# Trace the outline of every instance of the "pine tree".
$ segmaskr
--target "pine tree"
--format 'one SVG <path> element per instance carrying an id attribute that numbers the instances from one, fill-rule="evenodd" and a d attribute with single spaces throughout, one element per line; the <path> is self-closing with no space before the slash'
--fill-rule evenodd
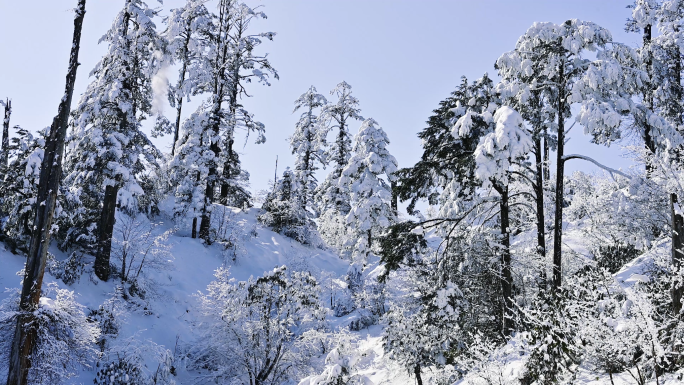
<path id="1" fill-rule="evenodd" d="M 207 32 L 210 28 L 211 18 L 202 0 L 187 0 L 183 7 L 172 9 L 169 17 L 165 19 L 167 26 L 163 36 L 168 42 L 168 49 L 173 59 L 180 63 L 179 75 L 177 83 L 170 94 L 170 101 L 176 109 L 176 116 L 173 134 L 174 134 L 171 156 L 175 155 L 181 124 L 181 115 L 184 98 L 194 95 L 197 91 L 197 84 L 189 73 L 199 58 L 198 48 L 204 45 L 203 39 L 208 39 Z"/>
<path id="2" fill-rule="evenodd" d="M 83 95 L 75 112 L 75 128 L 70 141 L 67 156 L 67 174 L 64 181 L 69 187 L 72 205 L 85 207 L 81 217 L 73 220 L 78 221 L 85 219 L 85 223 L 80 223 L 79 233 L 70 234 L 67 245 L 77 242 L 83 247 L 95 249 L 95 271 L 100 279 L 105 280 L 109 278 L 111 242 L 117 204 L 122 208 L 137 210 L 136 196 L 144 193 L 137 178 L 145 169 L 145 163 L 154 166 L 161 155 L 140 128 L 140 122 L 151 113 L 152 95 L 151 81 L 159 63 L 156 52 L 164 52 L 163 40 L 157 35 L 152 18 L 158 13 L 140 0 L 127 0 L 123 9 L 117 16 L 111 28 L 101 40 L 109 43 L 108 51 L 92 72 L 95 78 Z M 95 244 L 85 242 L 95 239 Z M 96 229 L 96 237 L 91 233 Z"/>
<path id="3" fill-rule="evenodd" d="M 337 103 L 324 105 L 321 110 L 320 121 L 327 126 L 327 130 L 337 130 L 336 139 L 328 150 L 326 156 L 327 161 L 333 163 L 333 168 L 324 181 L 317 189 L 315 198 L 317 202 L 319 212 L 325 213 L 332 209 L 336 214 L 347 215 L 350 209 L 349 203 L 350 198 L 346 190 L 340 188 L 338 182 L 351 156 L 351 135 L 349 131 L 349 125 L 353 119 L 362 122 L 363 118 L 360 114 L 359 102 L 357 98 L 351 95 L 351 86 L 343 80 L 329 93 L 338 97 Z"/>
<path id="4" fill-rule="evenodd" d="M 295 101 L 295 112 L 303 108 L 304 111 L 296 125 L 294 134 L 289 138 L 292 153 L 296 156 L 295 169 L 295 175 L 300 188 L 300 194 L 299 198 L 302 208 L 306 211 L 311 202 L 316 186 L 315 172 L 318 168 L 318 164 L 325 165 L 326 161 L 324 153 L 327 131 L 321 124 L 315 110 L 325 106 L 328 102 L 323 95 L 317 93 L 316 88 L 312 86 Z"/>
<path id="5" fill-rule="evenodd" d="M 249 174 L 242 170 L 238 154 L 234 149 L 235 135 L 238 128 L 246 129 L 247 135 L 253 133 L 257 135 L 256 144 L 263 143 L 265 139 L 265 127 L 262 122 L 255 121 L 253 115 L 246 110 L 240 103 L 240 98 L 248 96 L 246 85 L 254 81 L 270 86 L 269 77 L 280 78 L 277 72 L 271 65 L 265 53 L 263 56 L 255 54 L 254 50 L 262 43 L 262 39 L 274 40 L 275 32 L 265 32 L 251 35 L 248 31 L 251 22 L 260 19 L 266 19 L 266 14 L 248 6 L 243 3 L 235 5 L 232 11 L 235 15 L 229 41 L 231 54 L 228 59 L 225 75 L 227 80 L 227 100 L 230 119 L 228 120 L 224 138 L 225 149 L 222 153 L 222 161 L 223 165 L 220 198 L 220 203 L 241 207 L 250 201 L 251 197 L 248 191 L 244 187 L 249 178 Z"/>
<path id="6" fill-rule="evenodd" d="M 17 136 L 12 138 L 8 151 L 11 160 L 8 166 L 2 168 L 4 179 L 0 187 L 0 193 L 3 197 L 1 211 L 7 214 L 7 220 L 3 223 L 2 231 L 13 250 L 20 250 L 24 253 L 28 253 L 28 247 L 33 229 L 33 224 L 35 216 L 35 207 L 37 199 L 37 191 L 44 152 L 46 134 L 45 130 L 40 131 L 36 137 L 28 131 L 17 126 L 16 128 Z"/>
<path id="7" fill-rule="evenodd" d="M 339 182 L 339 186 L 349 191 L 351 198 L 351 208 L 346 217 L 347 222 L 351 229 L 352 235 L 350 246 L 353 250 L 353 262 L 352 267 L 356 273 L 360 273 L 368 262 L 368 257 L 371 251 L 373 238 L 390 225 L 396 220 L 394 213 L 390 206 L 392 195 L 389 183 L 395 179 L 394 173 L 397 169 L 397 161 L 388 151 L 389 140 L 384 130 L 376 126 L 377 122 L 372 119 L 366 119 L 360 127 L 353 149 L 354 153 L 343 171 Z"/>

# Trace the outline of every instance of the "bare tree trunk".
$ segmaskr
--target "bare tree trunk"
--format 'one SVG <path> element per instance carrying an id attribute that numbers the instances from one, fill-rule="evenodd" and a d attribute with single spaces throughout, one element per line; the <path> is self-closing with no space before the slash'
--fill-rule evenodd
<path id="1" fill-rule="evenodd" d="M 684 259 L 684 252 L 681 247 L 684 243 L 684 218 L 679 204 L 677 195 L 674 193 L 670 193 L 670 203 L 672 226 L 672 263 L 674 267 L 680 268 Z M 681 60 L 681 54 L 678 48 L 674 48 L 674 55 L 675 60 L 674 71 L 675 76 L 674 85 L 674 95 L 677 101 L 682 101 L 681 73 L 682 69 Z M 672 308 L 677 317 L 682 309 L 682 298 L 684 294 L 684 286 L 681 281 L 672 288 Z M 682 110 L 677 111 L 676 121 L 679 127 L 682 125 Z"/>
<path id="2" fill-rule="evenodd" d="M 423 383 L 421 373 L 421 368 L 419 364 L 416 364 L 414 369 L 414 373 L 416 377 L 417 385 L 423 385 Z"/>
<path id="3" fill-rule="evenodd" d="M 561 253 L 562 247 L 562 235 L 564 192 L 564 143 L 565 139 L 564 124 L 564 111 L 565 95 L 564 88 L 565 84 L 564 73 L 564 67 L 562 64 L 559 69 L 559 79 L 557 107 L 557 123 L 558 128 L 557 147 L 556 176 L 555 207 L 554 230 L 553 278 L 553 286 L 556 293 L 560 289 L 562 277 L 561 272 L 562 257 Z"/>
<path id="4" fill-rule="evenodd" d="M 548 182 L 550 179 L 550 152 L 548 136 L 546 133 L 546 130 L 544 130 L 543 154 L 543 178 L 544 182 Z"/>
<path id="5" fill-rule="evenodd" d="M 21 313 L 18 318 L 10 355 L 7 385 L 25 385 L 28 381 L 28 373 L 32 364 L 31 357 L 34 350 L 37 337 L 33 313 L 39 303 L 46 263 L 48 246 L 49 246 L 57 194 L 60 182 L 65 139 L 77 70 L 82 27 L 85 13 L 86 0 L 79 0 L 74 21 L 74 32 L 64 96 L 60 103 L 57 116 L 54 118 L 46 145 L 42 163 L 37 196 L 36 214 L 25 271 L 20 302 Z M 9 126 L 9 116 L 6 109 L 6 119 L 5 124 Z M 6 127 L 2 128 L 6 136 Z M 5 146 L 3 136 L 3 151 Z"/>
<path id="6" fill-rule="evenodd" d="M 178 83 L 177 90 L 180 91 L 184 85 L 187 70 L 188 58 L 188 48 L 190 41 L 191 37 L 190 24 L 192 21 L 192 19 L 188 19 L 186 26 L 186 37 L 184 41 L 183 52 L 183 61 L 180 76 Z M 180 96 L 176 96 L 176 109 L 177 113 L 175 125 L 174 136 L 172 147 L 171 155 L 174 156 L 175 155 L 176 143 L 178 141 L 180 126 L 182 109 L 183 101 L 183 96 L 181 92 Z"/>
<path id="7" fill-rule="evenodd" d="M 546 262 L 545 226 L 544 205 L 544 188 L 541 138 L 537 136 L 534 141 L 535 161 L 536 165 L 535 180 L 535 194 L 536 210 L 537 232 L 537 253 L 542 261 Z M 546 265 L 543 265 L 541 273 L 541 277 L 544 285 L 546 285 Z"/>
<path id="8" fill-rule="evenodd" d="M 2 166 L 7 167 L 8 163 L 9 149 L 9 132 L 11 112 L 12 110 L 11 105 L 11 101 L 8 97 L 4 105 L 4 115 L 2 137 L 2 148 L 1 157 L 0 161 Z"/>
<path id="9" fill-rule="evenodd" d="M 510 225 L 509 212 L 509 192 L 507 186 L 499 186 L 495 184 L 495 188 L 500 195 L 500 208 L 501 242 L 502 246 L 501 255 L 501 284 L 503 299 L 503 323 L 502 327 L 503 335 L 507 337 L 511 335 L 514 329 L 512 312 L 513 306 L 512 283 L 510 244 L 510 234 L 509 229 Z"/>
<path id="10" fill-rule="evenodd" d="M 119 188 L 117 186 L 109 185 L 105 188 L 105 193 L 98 231 L 98 242 L 95 262 L 94 267 L 95 273 L 101 280 L 106 281 L 109 279 L 110 271 L 110 259 L 113 230 L 115 222 L 116 203 Z"/>
<path id="11" fill-rule="evenodd" d="M 395 216 L 398 216 L 398 197 L 397 186 L 397 182 L 396 180 L 391 182 L 392 199 L 391 203 L 391 207 L 393 211 Z"/>

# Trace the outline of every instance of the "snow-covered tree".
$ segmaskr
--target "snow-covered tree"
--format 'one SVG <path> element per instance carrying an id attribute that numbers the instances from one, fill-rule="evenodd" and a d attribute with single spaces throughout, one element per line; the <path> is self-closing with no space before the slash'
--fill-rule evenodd
<path id="1" fill-rule="evenodd" d="M 211 18 L 203 0 L 187 0 L 183 7 L 171 9 L 169 17 L 164 20 L 167 26 L 163 36 L 168 42 L 168 50 L 174 60 L 180 64 L 179 75 L 176 85 L 171 90 L 169 99 L 176 110 L 176 117 L 173 132 L 174 136 L 172 145 L 171 156 L 175 155 L 181 124 L 181 116 L 184 99 L 196 93 L 196 84 L 192 82 L 193 78 L 189 73 L 200 56 L 200 47 L 206 44 L 201 40 L 210 38 L 207 33 L 210 27 Z"/>
<path id="2" fill-rule="evenodd" d="M 317 186 L 315 174 L 319 164 L 325 166 L 326 162 L 324 151 L 328 131 L 321 123 L 316 110 L 323 108 L 327 103 L 325 97 L 317 92 L 315 86 L 311 87 L 295 101 L 294 112 L 304 109 L 296 125 L 294 134 L 289 138 L 292 153 L 296 156 L 295 167 L 295 175 L 300 188 L 299 195 L 300 204 L 305 211 L 312 202 L 314 193 Z"/>
<path id="3" fill-rule="evenodd" d="M 313 222 L 301 203 L 302 188 L 297 177 L 288 167 L 283 173 L 282 178 L 276 182 L 276 186 L 272 192 L 268 194 L 262 208 L 265 212 L 258 217 L 259 221 L 275 231 L 294 239 L 303 244 L 318 244 L 318 236 Z"/>
<path id="4" fill-rule="evenodd" d="M 328 130 L 337 130 L 335 140 L 327 151 L 326 159 L 333 164 L 332 170 L 316 191 L 316 199 L 319 212 L 326 213 L 332 209 L 340 215 L 347 215 L 350 209 L 349 203 L 350 199 L 347 190 L 340 187 L 338 182 L 342 175 L 343 170 L 347 165 L 352 153 L 352 143 L 349 125 L 353 120 L 362 122 L 363 118 L 360 114 L 359 102 L 357 98 L 351 95 L 351 86 L 343 81 L 336 86 L 330 93 L 337 96 L 337 102 L 324 105 L 321 110 L 320 119 L 326 126 Z M 327 239 L 333 239 L 332 235 Z"/>
<path id="5" fill-rule="evenodd" d="M 384 130 L 377 126 L 377 122 L 372 119 L 366 119 L 361 126 L 355 140 L 353 149 L 354 153 L 343 171 L 339 181 L 339 187 L 349 190 L 351 198 L 351 208 L 346 217 L 347 222 L 351 229 L 352 235 L 350 241 L 355 269 L 360 273 L 368 261 L 368 256 L 371 251 L 373 238 L 395 221 L 395 215 L 391 207 L 392 194 L 389 183 L 395 179 L 394 173 L 397 169 L 397 160 L 388 152 L 389 139 Z"/>
<path id="6" fill-rule="evenodd" d="M 227 269 L 219 269 L 215 275 L 217 279 L 209 285 L 206 293 L 198 296 L 203 325 L 198 343 L 190 350 L 190 368 L 208 369 L 210 377 L 215 381 L 240 382 L 262 385 L 282 382 L 303 372 L 309 364 L 309 357 L 304 346 L 307 340 L 303 337 L 304 331 L 321 329 L 326 312 L 320 307 L 316 280 L 308 273 L 289 271 L 283 266 L 266 273 L 261 277 L 244 282 L 235 282 Z"/>
<path id="7" fill-rule="evenodd" d="M 109 43 L 107 52 L 92 72 L 94 79 L 83 94 L 75 112 L 74 129 L 69 142 L 67 154 L 65 183 L 69 191 L 67 198 L 71 203 L 66 246 L 78 245 L 96 253 L 95 271 L 100 279 L 107 280 L 109 276 L 109 260 L 111 249 L 111 241 L 117 206 L 138 211 L 136 196 L 143 194 L 138 178 L 147 166 L 154 166 L 161 155 L 141 130 L 141 121 L 151 113 L 153 96 L 152 89 L 152 77 L 158 71 L 159 55 L 165 48 L 152 19 L 159 12 L 150 8 L 141 0 L 127 0 L 110 29 L 100 40 Z"/>
<path id="8" fill-rule="evenodd" d="M 564 201 L 564 170 L 566 160 L 585 157 L 564 154 L 566 132 L 565 123 L 571 114 L 570 105 L 581 104 L 581 109 L 576 118 L 597 143 L 610 144 L 620 138 L 621 115 L 627 114 L 635 107 L 630 97 L 632 85 L 641 82 L 642 74 L 620 64 L 616 57 L 636 57 L 629 48 L 612 42 L 612 37 L 609 31 L 593 23 L 572 19 L 562 24 L 546 23 L 534 23 L 518 41 L 515 50 L 503 54 L 497 61 L 497 68 L 505 83 L 499 88 L 504 96 L 517 98 L 521 102 L 532 96 L 532 90 L 540 90 L 541 94 L 536 96 L 536 101 L 546 104 L 538 106 L 556 121 L 547 123 L 548 129 L 557 133 L 554 228 L 553 284 L 556 289 L 561 285 L 562 216 Z M 583 57 L 585 52 L 597 51 L 597 59 L 592 61 Z"/>
<path id="9" fill-rule="evenodd" d="M 265 139 L 264 133 L 265 127 L 262 123 L 255 120 L 253 114 L 249 113 L 240 102 L 241 98 L 249 96 L 247 92 L 247 85 L 254 81 L 270 86 L 269 77 L 280 78 L 277 72 L 271 65 L 266 54 L 260 55 L 255 52 L 256 48 L 263 43 L 263 39 L 273 40 L 274 32 L 249 33 L 249 27 L 253 20 L 266 19 L 266 14 L 243 3 L 236 3 L 232 10 L 234 14 L 232 28 L 228 41 L 230 53 L 225 71 L 227 83 L 227 100 L 230 116 L 225 133 L 225 149 L 222 153 L 223 168 L 220 195 L 221 203 L 240 207 L 249 200 L 250 195 L 245 193 L 242 180 L 248 179 L 248 175 L 241 167 L 238 154 L 233 148 L 237 129 L 242 128 L 249 134 L 253 133 L 257 135 L 256 143 L 263 143 Z"/>
<path id="10" fill-rule="evenodd" d="M 25 129 L 18 128 L 17 136 L 12 138 L 11 143 L 8 149 L 10 161 L 7 167 L 1 168 L 4 179 L 0 187 L 0 193 L 3 197 L 1 202 L 0 211 L 7 216 L 2 226 L 2 231 L 13 250 L 19 249 L 27 254 L 35 216 L 36 196 L 45 143 L 45 131 L 40 131 L 36 137 Z"/>

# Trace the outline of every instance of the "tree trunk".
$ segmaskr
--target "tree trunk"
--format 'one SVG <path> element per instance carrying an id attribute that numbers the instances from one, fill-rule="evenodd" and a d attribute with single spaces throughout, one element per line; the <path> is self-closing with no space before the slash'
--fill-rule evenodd
<path id="1" fill-rule="evenodd" d="M 502 246 L 501 255 L 501 284 L 503 300 L 503 322 L 502 329 L 504 336 L 509 337 L 513 331 L 513 305 L 512 282 L 510 244 L 510 233 L 509 228 L 510 224 L 509 215 L 509 195 L 508 186 L 496 186 L 495 188 L 500 195 L 500 208 L 501 242 Z"/>
<path id="2" fill-rule="evenodd" d="M 193 20 L 188 18 L 186 26 L 186 36 L 184 41 L 183 52 L 183 61 L 177 88 L 178 92 L 182 89 L 185 79 L 187 70 L 188 58 L 188 47 L 190 42 L 191 36 L 190 24 Z M 182 108 L 183 100 L 183 96 L 181 92 L 180 96 L 176 96 L 176 109 L 177 113 L 175 125 L 174 136 L 172 147 L 171 155 L 174 156 L 175 155 L 176 143 L 178 140 L 180 127 Z"/>
<path id="3" fill-rule="evenodd" d="M 8 163 L 9 149 L 9 132 L 11 112 L 12 110 L 11 105 L 11 101 L 8 97 L 5 102 L 4 111 L 4 115 L 2 137 L 2 143 L 1 154 L 2 158 L 0 160 L 2 166 L 7 167 Z"/>
<path id="4" fill-rule="evenodd" d="M 684 242 L 684 218 L 678 203 L 678 198 L 676 193 L 670 193 L 670 203 L 672 227 L 672 263 L 675 268 L 680 268 L 684 257 L 684 253 L 682 249 Z M 674 73 L 675 77 L 674 82 L 674 96 L 677 101 L 682 101 L 681 74 L 682 69 L 681 60 L 681 55 L 678 48 L 674 48 L 674 53 L 673 57 L 675 58 Z M 684 293 L 684 282 L 676 282 L 679 284 L 674 286 L 671 293 L 672 301 L 672 306 L 674 313 L 678 316 L 682 308 L 682 297 Z M 682 126 L 682 112 L 681 108 L 677 111 L 676 122 L 678 126 Z"/>
<path id="5" fill-rule="evenodd" d="M 397 182 L 396 180 L 391 182 L 392 199 L 391 206 L 395 216 L 398 216 L 398 197 L 397 186 Z"/>
<path id="6" fill-rule="evenodd" d="M 20 302 L 21 314 L 18 318 L 10 355 L 7 385 L 23 385 L 28 383 L 28 373 L 32 363 L 30 357 L 34 350 L 37 337 L 33 314 L 39 303 L 49 244 L 52 230 L 52 224 L 61 174 L 64 145 L 77 70 L 82 26 L 84 18 L 86 0 L 78 0 L 74 22 L 74 32 L 64 96 L 60 103 L 57 116 L 53 120 L 42 163 L 37 196 L 36 214 L 25 271 Z M 9 124 L 9 115 L 6 108 L 6 118 L 3 130 L 3 152 L 6 148 L 5 141 Z"/>
<path id="7" fill-rule="evenodd" d="M 545 226 L 544 205 L 544 185 L 543 174 L 542 151 L 541 139 L 538 135 L 534 140 L 536 170 L 535 175 L 535 194 L 536 210 L 537 232 L 537 253 L 542 262 L 546 262 Z M 546 283 L 546 264 L 543 263 L 541 274 L 541 276 L 544 286 Z"/>
<path id="8" fill-rule="evenodd" d="M 649 112 L 653 112 L 653 94 L 652 83 L 651 83 L 653 75 L 652 60 L 650 51 L 645 62 L 647 68 L 647 72 L 649 77 L 648 88 L 644 93 L 643 97 L 644 105 Z M 656 150 L 655 143 L 651 133 L 651 129 L 646 116 L 644 131 L 644 143 L 646 148 L 650 153 L 650 155 L 655 155 Z M 643 40 L 643 45 L 644 49 L 650 50 L 652 25 L 647 25 L 644 27 Z M 646 173 L 646 177 L 650 178 L 653 171 L 653 166 L 650 159 L 647 159 L 645 166 Z"/>
<path id="9" fill-rule="evenodd" d="M 421 375 L 421 368 L 419 364 L 416 364 L 414 369 L 414 373 L 416 377 L 417 385 L 423 385 L 423 383 Z"/>
<path id="10" fill-rule="evenodd" d="M 561 269 L 562 232 L 564 193 L 564 143 L 565 139 L 564 126 L 565 89 L 564 68 L 562 64 L 559 69 L 559 81 L 557 107 L 556 115 L 557 114 L 558 125 L 556 172 L 555 208 L 554 229 L 554 243 L 553 266 L 553 281 L 554 293 L 560 289 L 562 280 Z"/>
<path id="11" fill-rule="evenodd" d="M 110 271 L 110 259 L 113 231 L 115 220 L 116 204 L 119 186 L 108 185 L 105 189 L 105 194 L 101 214 L 100 221 L 98 225 L 98 243 L 94 267 L 95 273 L 99 279 L 106 281 L 109 279 Z"/>
<path id="12" fill-rule="evenodd" d="M 543 176 L 544 182 L 548 182 L 550 179 L 550 152 L 548 136 L 545 129 L 544 131 L 543 152 Z"/>

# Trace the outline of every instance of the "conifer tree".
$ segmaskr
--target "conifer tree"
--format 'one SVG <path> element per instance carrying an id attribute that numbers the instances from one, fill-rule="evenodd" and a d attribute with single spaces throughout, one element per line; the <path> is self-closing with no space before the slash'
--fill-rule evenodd
<path id="1" fill-rule="evenodd" d="M 366 119 L 361 126 L 355 140 L 353 149 L 354 153 L 342 173 L 339 183 L 340 187 L 348 190 L 351 197 L 351 208 L 345 219 L 351 229 L 350 245 L 353 251 L 352 256 L 353 263 L 351 269 L 353 274 L 359 274 L 367 264 L 373 240 L 384 229 L 390 226 L 396 219 L 391 206 L 392 195 L 389 183 L 396 178 L 394 174 L 397 169 L 397 161 L 389 152 L 387 148 L 390 142 L 387 135 L 383 129 L 377 126 L 377 122 L 373 119 Z"/>
<path id="2" fill-rule="evenodd" d="M 101 39 L 109 43 L 108 51 L 92 72 L 95 78 L 82 97 L 75 112 L 75 128 L 70 140 L 67 156 L 67 174 L 65 179 L 73 206 L 85 208 L 74 221 L 85 219 L 77 233 L 70 234 L 66 244 L 77 242 L 81 245 L 95 250 L 95 272 L 100 279 L 107 280 L 110 272 L 111 241 L 117 205 L 137 211 L 136 197 L 143 193 L 138 180 L 139 175 L 145 171 L 145 163 L 154 166 L 161 155 L 141 130 L 140 122 L 151 113 L 153 95 L 150 81 L 160 65 L 157 52 L 164 52 L 164 43 L 157 33 L 152 18 L 158 13 L 141 0 L 126 0 L 124 7 L 117 16 L 111 28 Z"/>
<path id="3" fill-rule="evenodd" d="M 222 151 L 222 162 L 223 166 L 220 199 L 220 203 L 241 207 L 251 199 L 249 193 L 243 186 L 248 180 L 249 176 L 241 167 L 239 157 L 234 148 L 236 129 L 241 128 L 247 131 L 247 135 L 253 133 L 257 135 L 256 144 L 265 142 L 263 123 L 256 121 L 253 116 L 241 105 L 240 98 L 249 96 L 247 92 L 247 84 L 255 81 L 270 86 L 269 77 L 280 78 L 277 72 L 271 65 L 266 54 L 260 56 L 254 52 L 257 47 L 262 44 L 262 39 L 274 40 L 275 32 L 265 32 L 254 34 L 249 33 L 249 27 L 252 21 L 260 19 L 266 19 L 266 14 L 243 3 L 239 3 L 233 8 L 234 20 L 229 39 L 231 53 L 229 57 L 225 71 L 228 86 L 227 93 L 227 98 L 229 117 L 224 137 L 225 150 Z"/>
<path id="4" fill-rule="evenodd" d="M 164 37 L 168 42 L 168 50 L 174 60 L 180 63 L 179 75 L 176 86 L 172 88 L 169 100 L 176 109 L 176 117 L 173 129 L 173 140 L 171 156 L 175 155 L 181 124 L 181 116 L 184 98 L 195 95 L 197 84 L 189 73 L 198 59 L 199 53 L 197 47 L 203 46 L 202 39 L 208 39 L 207 34 L 211 20 L 209 13 L 202 0 L 187 0 L 185 6 L 171 10 L 171 15 L 165 20 L 167 27 L 164 33 Z"/>
<path id="5" fill-rule="evenodd" d="M 318 187 L 315 198 L 317 202 L 319 211 L 325 213 L 332 209 L 339 214 L 346 215 L 350 209 L 349 202 L 350 198 L 345 189 L 341 189 L 338 183 L 343 171 L 351 157 L 351 147 L 352 143 L 349 125 L 353 119 L 362 122 L 363 118 L 360 114 L 359 102 L 357 98 L 351 95 L 351 86 L 343 80 L 329 93 L 338 97 L 337 103 L 324 105 L 321 110 L 320 119 L 323 124 L 327 126 L 327 130 L 337 130 L 335 140 L 327 152 L 326 157 L 327 161 L 333 163 L 333 167 L 323 183 Z"/>
<path id="6" fill-rule="evenodd" d="M 7 167 L 2 167 L 4 179 L 0 187 L 0 194 L 3 198 L 0 211 L 7 214 L 7 221 L 3 223 L 2 232 L 7 237 L 5 242 L 9 243 L 13 251 L 20 250 L 24 253 L 28 253 L 28 247 L 31 237 L 37 197 L 37 191 L 44 152 L 46 132 L 42 129 L 36 137 L 28 131 L 17 126 L 16 128 L 17 136 L 12 139 L 8 150 L 11 161 Z"/>
<path id="7" fill-rule="evenodd" d="M 312 86 L 295 101 L 295 112 L 299 110 L 304 109 L 296 125 L 294 134 L 289 139 L 292 152 L 296 157 L 295 170 L 295 175 L 300 188 L 300 194 L 299 198 L 302 208 L 306 211 L 311 201 L 316 185 L 315 172 L 318 168 L 318 164 L 326 165 L 326 161 L 324 153 L 327 131 L 321 124 L 316 110 L 326 105 L 327 101 L 323 95 L 317 93 L 316 88 Z"/>

